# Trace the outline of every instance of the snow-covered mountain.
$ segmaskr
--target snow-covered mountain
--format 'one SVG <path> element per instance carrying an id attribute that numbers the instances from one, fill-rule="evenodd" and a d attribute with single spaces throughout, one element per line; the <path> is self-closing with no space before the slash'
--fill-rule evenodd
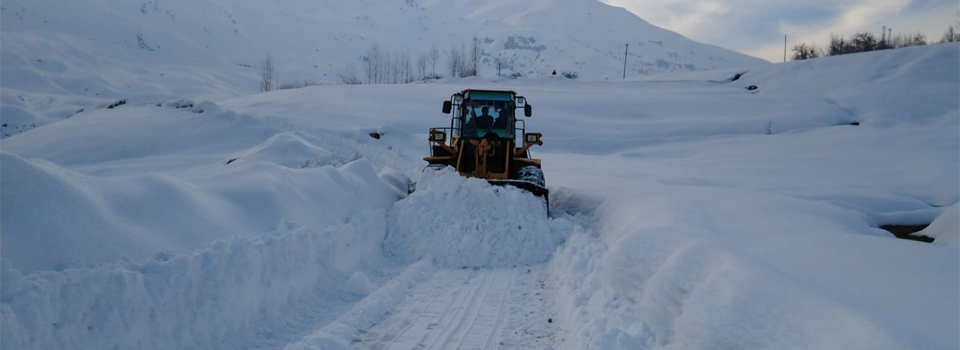
<path id="1" fill-rule="evenodd" d="M 481 50 L 479 70 L 480 76 L 543 76 L 554 71 L 578 74 L 581 79 L 622 78 L 624 46 L 629 43 L 628 76 L 668 72 L 750 66 L 768 62 L 713 46 L 693 42 L 675 33 L 655 27 L 623 9 L 588 0 L 519 1 L 411 0 L 353 0 L 214 1 L 160 0 L 131 2 L 119 0 L 38 1 L 10 0 L 0 5 L 0 100 L 4 122 L 0 127 L 0 139 L 74 115 L 78 110 L 102 103 L 184 98 L 219 99 L 258 93 L 260 68 L 266 57 L 272 57 L 280 84 L 301 83 L 339 84 L 347 76 L 366 81 L 365 63 L 373 46 L 395 64 L 398 57 L 416 67 L 421 56 L 436 48 L 438 55 L 424 70 L 450 77 L 448 61 L 452 51 L 469 50 L 475 37 Z"/>
<path id="2" fill-rule="evenodd" d="M 281 82 L 339 83 L 342 75 L 352 75 L 366 81 L 363 66 L 367 51 L 375 45 L 395 58 L 405 55 L 413 65 L 435 46 L 440 52 L 439 60 L 427 70 L 447 76 L 449 51 L 471 46 L 474 36 L 479 40 L 481 52 L 480 76 L 502 76 L 542 76 L 555 71 L 577 73 L 581 79 L 622 78 L 624 47 L 629 43 L 628 76 L 668 72 L 759 65 L 765 61 L 713 46 L 693 42 L 677 34 L 651 25 L 625 10 L 592 0 L 496 1 L 439 0 L 287 0 L 271 1 L 107 0 L 98 1 L 4 0 L 0 14 L 3 47 L 0 68 L 8 125 L 3 134 L 15 133 L 47 118 L 64 118 L 85 104 L 50 105 L 50 94 L 80 98 L 111 99 L 163 96 L 219 99 L 258 92 L 258 70 L 266 55 L 272 56 Z"/>

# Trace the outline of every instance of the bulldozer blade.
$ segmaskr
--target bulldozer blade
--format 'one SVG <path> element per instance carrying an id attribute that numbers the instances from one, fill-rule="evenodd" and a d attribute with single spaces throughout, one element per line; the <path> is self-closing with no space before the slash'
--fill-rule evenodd
<path id="1" fill-rule="evenodd" d="M 489 180 L 487 181 L 493 185 L 502 186 L 513 186 L 524 190 L 536 196 L 541 197 L 548 198 L 549 190 L 545 188 L 526 181 L 516 180 Z M 417 182 L 412 182 L 407 185 L 408 194 L 413 194 L 416 190 Z"/>
<path id="2" fill-rule="evenodd" d="M 546 197 L 550 191 L 545 188 L 533 183 L 527 181 L 517 180 L 488 180 L 488 182 L 494 185 L 502 186 L 507 185 L 516 187 L 527 191 L 539 197 Z"/>

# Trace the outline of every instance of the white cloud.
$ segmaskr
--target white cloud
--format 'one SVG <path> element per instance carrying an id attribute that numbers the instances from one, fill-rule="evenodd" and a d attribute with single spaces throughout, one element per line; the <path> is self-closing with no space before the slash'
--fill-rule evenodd
<path id="1" fill-rule="evenodd" d="M 742 52 L 779 63 L 783 57 L 783 34 L 788 35 L 788 46 L 803 42 L 824 46 L 828 43 L 831 33 L 851 35 L 859 31 L 869 31 L 879 34 L 883 25 L 894 28 L 894 34 L 920 32 L 926 35 L 929 41 L 936 42 L 947 28 L 957 20 L 960 4 L 950 0 L 816 0 L 802 1 L 776 0 L 771 1 L 755 0 L 675 0 L 653 1 L 631 0 L 601 0 L 607 4 L 623 7 L 655 25 L 677 32 L 694 40 Z"/>

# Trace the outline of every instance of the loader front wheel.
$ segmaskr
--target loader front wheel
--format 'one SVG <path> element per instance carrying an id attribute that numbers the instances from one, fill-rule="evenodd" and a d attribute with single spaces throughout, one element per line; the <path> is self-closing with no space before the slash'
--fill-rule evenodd
<path id="1" fill-rule="evenodd" d="M 545 188 L 545 181 L 543 173 L 541 169 L 535 166 L 525 166 L 520 168 L 518 172 L 518 180 L 528 182 L 540 187 Z"/>

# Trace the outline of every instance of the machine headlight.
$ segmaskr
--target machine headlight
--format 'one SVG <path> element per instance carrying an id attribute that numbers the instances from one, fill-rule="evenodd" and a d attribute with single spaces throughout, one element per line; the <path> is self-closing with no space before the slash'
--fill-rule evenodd
<path id="1" fill-rule="evenodd" d="M 526 139 L 526 142 L 530 143 L 534 143 L 538 141 L 538 136 L 535 134 L 527 134 L 525 135 Z"/>
<path id="2" fill-rule="evenodd" d="M 445 139 L 445 134 L 441 132 L 437 132 L 432 134 L 432 140 L 438 142 L 443 142 Z"/>

